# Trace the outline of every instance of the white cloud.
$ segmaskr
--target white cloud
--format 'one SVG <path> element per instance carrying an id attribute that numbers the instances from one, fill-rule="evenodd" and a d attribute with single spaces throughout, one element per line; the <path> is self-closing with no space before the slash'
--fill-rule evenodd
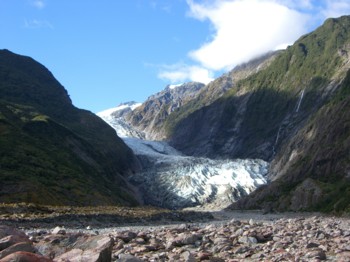
<path id="1" fill-rule="evenodd" d="M 31 1 L 31 4 L 34 6 L 39 9 L 43 9 L 44 8 L 46 4 L 45 4 L 44 0 L 35 0 Z"/>
<path id="2" fill-rule="evenodd" d="M 275 2 L 292 9 L 297 10 L 310 10 L 314 8 L 314 6 L 313 1 L 317 1 L 320 2 L 320 0 L 276 0 Z"/>
<path id="3" fill-rule="evenodd" d="M 272 50 L 280 49 L 292 44 L 302 35 L 312 30 L 327 18 L 350 14 L 350 0 L 200 0 L 186 0 L 189 7 L 188 15 L 200 21 L 209 21 L 211 31 L 207 41 L 198 45 L 197 49 L 188 52 L 188 57 L 192 60 L 191 64 L 178 64 L 162 69 L 158 76 L 163 79 L 167 79 L 173 82 L 192 80 L 202 78 L 207 80 L 202 82 L 209 82 L 215 72 L 231 69 L 235 66 Z"/>
<path id="4" fill-rule="evenodd" d="M 48 21 L 46 20 L 39 20 L 35 19 L 29 20 L 25 19 L 24 22 L 24 27 L 30 29 L 36 29 L 45 28 L 54 29 L 53 25 Z"/>
<path id="5" fill-rule="evenodd" d="M 301 34 L 305 33 L 305 24 L 307 20 L 305 16 L 274 1 L 254 0 L 238 0 L 234 1 L 216 1 L 210 4 L 198 4 L 188 0 L 192 16 L 201 20 L 208 19 L 212 23 L 215 30 L 211 41 L 203 44 L 200 48 L 189 53 L 190 57 L 205 67 L 215 70 L 229 69 L 241 63 L 274 49 L 284 43 L 291 43 L 297 39 Z"/>
<path id="6" fill-rule="evenodd" d="M 158 75 L 159 78 L 170 81 L 172 83 L 177 83 L 181 82 L 190 81 L 200 82 L 206 84 L 212 81 L 213 80 L 212 73 L 211 71 L 205 68 L 198 66 L 191 66 L 181 63 L 180 64 L 176 64 L 168 66 L 163 66 Z"/>
<path id="7" fill-rule="evenodd" d="M 344 15 L 349 15 L 350 13 L 350 1 L 348 0 L 327 0 L 326 3 L 325 9 L 322 12 L 325 18 L 329 18 L 330 17 L 335 18 Z"/>

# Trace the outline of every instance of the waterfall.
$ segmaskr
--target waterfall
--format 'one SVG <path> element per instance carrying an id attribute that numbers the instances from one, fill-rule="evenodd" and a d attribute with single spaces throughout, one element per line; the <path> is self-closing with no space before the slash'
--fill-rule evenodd
<path id="1" fill-rule="evenodd" d="M 304 92 L 305 90 L 304 88 L 302 91 L 299 99 L 298 102 L 296 109 L 296 111 L 294 112 L 298 113 L 302 100 L 304 96 Z"/>
<path id="2" fill-rule="evenodd" d="M 282 122 L 279 127 L 276 137 L 275 141 L 272 147 L 272 156 L 274 157 L 276 154 L 276 148 L 278 144 L 282 130 L 293 124 L 293 120 L 292 118 L 293 116 L 296 117 L 299 110 L 304 96 L 305 88 L 301 91 L 294 113 L 293 112 L 287 113 L 287 114 Z"/>
<path id="3" fill-rule="evenodd" d="M 276 154 L 275 148 L 276 148 L 279 138 L 282 127 L 282 124 L 281 124 L 278 130 L 275 142 L 272 151 L 273 149 L 273 156 L 277 155 Z"/>

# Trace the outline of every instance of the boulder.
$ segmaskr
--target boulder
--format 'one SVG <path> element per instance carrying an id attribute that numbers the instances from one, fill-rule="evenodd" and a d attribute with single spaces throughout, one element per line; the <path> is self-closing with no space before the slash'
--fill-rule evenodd
<path id="1" fill-rule="evenodd" d="M 9 235 L 0 239 L 0 251 L 5 249 L 17 243 L 25 242 L 29 243 L 31 242 L 28 237 L 23 233 L 25 235 L 19 234 Z"/>
<path id="2" fill-rule="evenodd" d="M 28 252 L 20 251 L 13 253 L 1 259 L 0 258 L 0 262 L 52 262 L 52 260 L 40 255 Z"/>
<path id="3" fill-rule="evenodd" d="M 5 257 L 11 254 L 19 251 L 23 251 L 33 253 L 37 252 L 36 251 L 36 250 L 32 245 L 31 243 L 25 242 L 20 242 L 8 247 L 0 252 L 0 259 Z"/>
<path id="4" fill-rule="evenodd" d="M 84 236 L 78 239 L 76 243 L 73 244 L 74 248 L 67 252 L 62 254 L 54 259 L 54 261 L 61 262 L 69 261 L 73 262 L 76 261 L 103 262 L 107 262 L 111 261 L 112 254 L 112 250 L 114 242 L 113 239 L 108 236 L 102 235 L 97 236 Z"/>

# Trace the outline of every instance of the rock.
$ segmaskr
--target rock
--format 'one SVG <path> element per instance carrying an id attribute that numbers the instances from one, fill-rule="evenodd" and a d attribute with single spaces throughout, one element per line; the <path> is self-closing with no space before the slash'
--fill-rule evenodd
<path id="1" fill-rule="evenodd" d="M 212 257 L 212 259 L 211 257 L 209 261 L 212 262 L 225 262 L 225 259 L 217 257 Z"/>
<path id="2" fill-rule="evenodd" d="M 64 235 L 66 234 L 66 230 L 62 227 L 56 226 L 58 227 L 56 227 L 52 230 L 52 234 L 59 234 Z"/>
<path id="3" fill-rule="evenodd" d="M 229 242 L 228 238 L 220 237 L 216 238 L 213 240 L 214 245 L 216 245 L 225 244 Z"/>
<path id="4" fill-rule="evenodd" d="M 31 243 L 25 242 L 19 242 L 21 243 L 17 243 L 13 245 L 12 245 L 5 249 L 0 252 L 0 259 L 5 257 L 11 254 L 19 251 L 23 251 L 33 253 L 37 252 L 36 251 L 36 250 L 32 245 Z"/>
<path id="5" fill-rule="evenodd" d="M 28 252 L 20 251 L 13 253 L 1 259 L 0 262 L 52 262 L 52 260 L 40 255 Z"/>
<path id="6" fill-rule="evenodd" d="M 137 234 L 133 232 L 129 231 L 116 235 L 116 238 L 118 238 L 122 240 L 127 243 L 131 241 L 132 240 L 137 237 Z"/>
<path id="7" fill-rule="evenodd" d="M 147 242 L 142 238 L 137 238 L 133 241 L 135 241 L 135 243 L 141 245 L 139 244 L 144 244 Z"/>
<path id="8" fill-rule="evenodd" d="M 169 249 L 174 246 L 181 246 L 195 244 L 198 240 L 202 239 L 202 235 L 200 234 L 182 233 L 177 236 L 178 237 L 172 238 L 170 238 L 166 244 L 166 248 Z"/>
<path id="9" fill-rule="evenodd" d="M 319 247 L 319 244 L 311 242 L 307 244 L 306 247 L 306 248 L 310 249 L 308 248 L 314 248 Z"/>
<path id="10" fill-rule="evenodd" d="M 259 233 L 255 235 L 251 235 L 253 236 L 257 239 L 258 243 L 265 243 L 272 240 L 272 233 L 268 233 L 262 234 L 264 233 Z"/>
<path id="11" fill-rule="evenodd" d="M 250 251 L 251 250 L 249 246 L 240 246 L 234 250 L 234 254 L 242 254 Z"/>
<path id="12" fill-rule="evenodd" d="M 128 254 L 120 254 L 118 259 L 114 261 L 123 262 L 142 262 L 144 261 L 132 255 Z"/>
<path id="13" fill-rule="evenodd" d="M 319 223 L 313 224 L 314 218 L 307 219 L 279 219 L 272 222 L 268 221 L 263 224 L 256 220 L 252 226 L 248 221 L 241 222 L 242 235 L 236 236 L 238 221 L 226 222 L 222 225 L 208 226 L 196 226 L 192 225 L 169 227 L 155 227 L 148 231 L 141 230 L 136 233 L 131 230 L 120 232 L 110 232 L 116 239 L 115 244 L 112 238 L 106 235 L 93 235 L 81 233 L 51 234 L 44 234 L 40 236 L 36 235 L 37 240 L 32 246 L 31 242 L 16 243 L 14 235 L 7 236 L 2 239 L 3 244 L 7 243 L 9 249 L 4 249 L 0 254 L 8 255 L 4 252 L 28 251 L 35 252 L 34 248 L 44 256 L 57 262 L 70 261 L 111 261 L 113 252 L 113 261 L 258 261 L 318 261 L 322 260 L 337 261 L 349 261 L 350 249 L 348 236 L 344 236 L 345 229 L 349 228 L 350 221 L 341 225 L 337 218 L 329 218 L 319 219 Z M 321 233 L 326 235 L 324 239 L 318 238 Z M 128 240 L 127 244 L 123 239 Z"/>
<path id="14" fill-rule="evenodd" d="M 183 258 L 184 262 L 194 262 L 196 261 L 194 256 L 191 252 L 187 251 L 186 251 L 182 253 L 181 256 Z"/>
<path id="15" fill-rule="evenodd" d="M 88 257 L 87 254 L 84 254 L 84 251 L 80 249 L 73 249 L 61 255 L 54 259 L 55 262 L 64 262 L 68 261 L 73 262 L 83 261 L 87 261 Z M 96 260 L 90 260 L 93 261 L 98 261 Z M 93 257 L 92 259 L 94 259 Z"/>
<path id="16" fill-rule="evenodd" d="M 254 237 L 243 236 L 239 238 L 238 241 L 239 243 L 251 245 L 256 244 L 258 243 L 257 239 Z"/>
<path id="17" fill-rule="evenodd" d="M 337 253 L 336 260 L 336 261 L 341 262 L 349 262 L 350 260 L 350 252 L 342 252 L 338 254 Z"/>
<path id="18" fill-rule="evenodd" d="M 244 231 L 242 228 L 239 228 L 235 233 L 236 236 L 239 236 L 243 235 Z"/>
<path id="19" fill-rule="evenodd" d="M 19 234 L 9 235 L 0 239 L 0 250 L 3 250 L 9 247 L 14 244 L 24 242 L 31 243 L 28 236 L 27 236 L 23 233 L 22 235 L 21 233 Z"/>
<path id="20" fill-rule="evenodd" d="M 0 225 L 0 239 L 1 239 L 8 236 L 12 235 L 14 236 L 18 236 L 22 238 L 28 238 L 28 236 L 22 231 L 16 229 L 12 227 L 4 225 Z"/>
<path id="21" fill-rule="evenodd" d="M 61 234 L 55 235 L 46 235 L 39 241 L 35 243 L 34 244 L 35 248 L 37 249 L 39 253 L 47 257 L 52 258 L 57 257 L 68 251 L 69 251 L 78 239 L 82 237 L 82 233 L 74 233 L 76 234 L 71 233 L 73 234 L 59 235 Z"/>
<path id="22" fill-rule="evenodd" d="M 326 253 L 321 249 L 317 248 L 313 250 L 306 253 L 305 257 L 310 259 L 313 258 L 313 259 L 326 260 Z"/>
<path id="23" fill-rule="evenodd" d="M 204 260 L 208 260 L 212 255 L 212 254 L 208 252 L 204 252 L 200 251 L 201 252 L 198 252 L 197 256 L 200 261 Z"/>
<path id="24" fill-rule="evenodd" d="M 53 260 L 58 262 L 73 261 L 87 261 L 91 262 L 96 261 L 96 262 L 105 261 L 103 262 L 111 261 L 113 244 L 113 240 L 108 236 L 100 235 L 98 236 L 82 237 L 74 244 L 74 248 L 69 251 L 62 254 Z"/>

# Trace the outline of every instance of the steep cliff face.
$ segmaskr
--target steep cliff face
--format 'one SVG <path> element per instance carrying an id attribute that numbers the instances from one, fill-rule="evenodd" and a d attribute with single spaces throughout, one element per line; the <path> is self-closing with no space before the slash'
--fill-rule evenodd
<path id="1" fill-rule="evenodd" d="M 1 180 L 0 191 L 0 202 L 16 202 L 20 201 L 56 205 L 65 204 L 80 205 L 133 204 L 137 203 L 132 192 L 125 181 L 125 176 L 137 168 L 137 162 L 131 150 L 117 136 L 114 130 L 99 118 L 90 112 L 78 109 L 73 106 L 66 91 L 46 68 L 29 57 L 17 55 L 6 50 L 0 50 L 0 176 Z"/>
<path id="2" fill-rule="evenodd" d="M 225 90 L 215 101 L 203 102 L 203 96 L 176 111 L 168 117 L 165 124 L 170 144 L 185 154 L 215 158 L 259 158 L 272 162 L 269 176 L 273 183 L 263 187 L 233 206 L 241 208 L 258 208 L 269 207 L 280 210 L 293 210 L 320 209 L 328 211 L 349 209 L 348 152 L 345 148 L 350 134 L 347 127 L 348 123 L 347 91 L 349 84 L 348 77 L 350 65 L 350 33 L 348 29 L 350 25 L 350 16 L 345 16 L 338 19 L 329 19 L 319 28 L 313 32 L 300 38 L 294 45 L 274 55 L 262 68 L 257 65 L 257 70 L 233 80 L 231 89 L 222 88 L 220 81 L 211 83 L 213 89 L 216 84 L 219 90 Z"/>
<path id="3" fill-rule="evenodd" d="M 144 133 L 146 138 L 149 139 L 161 140 L 165 138 L 163 127 L 164 122 L 173 111 L 185 105 L 196 97 L 199 91 L 205 84 L 200 83 L 191 82 L 175 86 L 168 86 L 162 91 L 150 97 L 139 107 L 124 116 L 127 122 L 131 124 L 136 129 Z"/>
<path id="4" fill-rule="evenodd" d="M 339 19 L 329 19 L 324 25 L 314 32 L 301 38 L 292 46 L 285 50 L 280 52 L 269 61 L 268 65 L 257 72 L 241 78 L 236 81 L 233 87 L 217 100 L 208 104 L 203 103 L 197 107 L 192 104 L 183 107 L 169 116 L 166 123 L 168 135 L 171 145 L 187 154 L 214 157 L 237 158 L 255 157 L 271 161 L 279 150 L 284 142 L 294 136 L 296 132 L 304 126 L 315 112 L 330 99 L 339 86 L 348 67 L 347 51 L 349 46 L 349 33 L 347 29 L 349 22 L 349 17 L 343 17 Z"/>
<path id="5" fill-rule="evenodd" d="M 350 69 L 334 97 L 327 103 L 290 139 L 284 144 L 271 165 L 270 176 L 273 181 L 267 186 L 255 192 L 248 198 L 242 200 L 233 206 L 237 208 L 264 208 L 268 210 L 315 210 L 340 212 L 345 211 L 350 211 L 350 117 Z"/>
<path id="6" fill-rule="evenodd" d="M 348 142 L 350 135 L 348 125 L 349 99 L 350 41 L 350 15 L 335 19 L 329 19 L 319 28 L 313 32 L 302 37 L 285 50 L 272 53 L 238 67 L 202 88 L 188 89 L 191 95 L 180 99 L 167 89 L 151 98 L 134 112 L 126 114 L 127 123 L 145 133 L 149 139 L 167 140 L 172 146 L 187 156 L 205 157 L 217 159 L 256 158 L 271 162 L 269 174 L 270 183 L 234 204 L 234 208 L 262 208 L 282 210 L 307 210 L 314 209 L 328 211 L 349 210 L 349 159 Z"/>

